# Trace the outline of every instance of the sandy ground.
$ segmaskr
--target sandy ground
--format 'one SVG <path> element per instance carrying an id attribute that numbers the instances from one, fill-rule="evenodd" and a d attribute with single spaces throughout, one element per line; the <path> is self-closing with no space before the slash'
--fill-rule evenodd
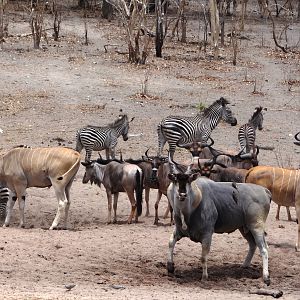
<path id="1" fill-rule="evenodd" d="M 256 106 L 260 105 L 269 108 L 265 115 L 264 130 L 257 134 L 257 145 L 274 147 L 274 151 L 261 151 L 259 158 L 262 165 L 293 167 L 299 166 L 300 148 L 293 144 L 293 135 L 300 130 L 300 65 L 299 52 L 287 54 L 275 51 L 268 22 L 254 16 L 246 23 L 245 39 L 241 40 L 237 67 L 232 65 L 232 48 L 221 49 L 222 60 L 214 61 L 197 49 L 195 29 L 199 22 L 190 14 L 188 44 L 167 41 L 164 50 L 164 59 L 157 59 L 151 53 L 146 66 L 128 65 L 126 55 L 115 53 L 115 49 L 126 51 L 123 31 L 113 22 L 90 18 L 88 23 L 90 45 L 83 46 L 84 23 L 70 12 L 64 15 L 60 42 L 54 42 L 49 35 L 47 43 L 43 40 L 43 50 L 33 51 L 31 37 L 18 36 L 31 32 L 24 14 L 10 14 L 9 34 L 0 56 L 0 105 L 1 149 L 5 151 L 16 145 L 25 144 L 32 146 L 55 146 L 62 140 L 63 145 L 75 147 L 75 130 L 88 124 L 101 125 L 113 121 L 121 109 L 136 119 L 131 123 L 130 132 L 141 136 L 131 138 L 126 142 L 119 140 L 118 147 L 126 158 L 139 158 L 150 146 L 150 155 L 157 152 L 156 126 L 161 119 L 169 114 L 188 115 L 196 113 L 198 106 L 209 105 L 221 96 L 229 99 L 240 125 L 247 122 Z M 153 226 L 156 191 L 151 191 L 151 217 L 141 217 L 138 224 L 127 225 L 126 221 L 130 210 L 130 204 L 125 195 L 120 196 L 118 207 L 118 224 L 106 225 L 107 203 L 104 190 L 81 182 L 84 170 L 81 166 L 71 189 L 72 199 L 68 230 L 48 231 L 57 210 L 57 202 L 52 189 L 28 188 L 25 213 L 26 229 L 18 229 L 18 209 L 16 204 L 10 228 L 1 228 L 0 252 L 0 285 L 1 299 L 196 299 L 200 298 L 209 299 L 263 299 L 268 297 L 249 294 L 249 290 L 264 287 L 261 280 L 261 258 L 256 252 L 252 267 L 247 269 L 239 268 L 247 252 L 247 245 L 238 232 L 227 235 L 215 235 L 208 264 L 209 281 L 201 282 L 200 246 L 186 239 L 180 240 L 175 249 L 175 276 L 167 277 L 166 264 L 169 238 L 173 228 L 162 216 L 168 203 L 165 197 L 161 201 L 159 226 Z M 300 299 L 300 259 L 294 248 L 296 237 L 296 223 L 287 221 L 286 211 L 282 209 L 280 221 L 275 221 L 276 206 L 273 202 L 267 222 L 271 284 L 270 288 L 282 290 L 284 299 Z M 216 148 L 238 150 L 237 127 L 220 124 L 212 134 Z M 289 35 L 291 45 L 299 38 L 299 24 L 294 23 Z M 149 74 L 147 97 L 139 97 L 146 74 Z M 180 149 L 176 154 L 177 161 L 189 158 L 188 153 Z M 105 53 L 104 44 L 117 44 Z M 72 291 L 67 291 L 65 284 L 76 284 Z M 295 211 L 293 207 L 292 216 L 295 220 Z"/>

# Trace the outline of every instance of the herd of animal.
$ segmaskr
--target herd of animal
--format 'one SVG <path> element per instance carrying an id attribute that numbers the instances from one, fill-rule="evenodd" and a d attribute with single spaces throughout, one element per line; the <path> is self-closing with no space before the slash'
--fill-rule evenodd
<path id="1" fill-rule="evenodd" d="M 238 229 L 249 244 L 249 251 L 242 266 L 249 266 L 257 246 L 262 257 L 264 282 L 269 286 L 270 280 L 268 268 L 268 249 L 265 237 L 265 224 L 270 208 L 271 199 L 279 205 L 296 207 L 296 217 L 300 221 L 300 170 L 295 170 L 258 165 L 259 148 L 255 143 L 256 129 L 263 129 L 263 114 L 266 109 L 262 107 L 257 107 L 248 122 L 239 128 L 238 137 L 241 152 L 235 153 L 213 149 L 214 142 L 211 137 L 211 133 L 222 120 L 233 126 L 237 126 L 237 121 L 226 99 L 220 98 L 202 112 L 191 117 L 177 116 L 168 116 L 158 124 L 158 154 L 149 156 L 149 149 L 138 159 L 116 159 L 115 150 L 119 135 L 127 141 L 130 122 L 126 114 L 121 114 L 114 122 L 102 127 L 89 125 L 77 131 L 76 138 L 76 150 L 63 147 L 33 148 L 25 146 L 17 146 L 0 157 L 0 182 L 13 195 L 7 198 L 1 197 L 0 211 L 5 206 L 5 216 L 4 227 L 9 226 L 14 205 L 18 198 L 20 214 L 20 227 L 24 227 L 25 190 L 29 187 L 53 187 L 58 201 L 57 213 L 50 229 L 56 229 L 63 215 L 66 228 L 70 201 L 70 189 L 81 163 L 85 168 L 83 183 L 94 183 L 105 188 L 108 201 L 108 223 L 117 222 L 117 200 L 120 192 L 126 192 L 131 204 L 131 211 L 127 222 L 137 221 L 142 212 L 143 189 L 145 190 L 146 216 L 149 215 L 149 189 L 158 189 L 155 205 L 155 218 L 154 223 L 158 225 L 158 206 L 162 195 L 167 195 L 169 208 L 172 222 L 176 223 L 169 242 L 169 253 L 167 267 L 169 274 L 174 272 L 173 252 L 176 242 L 184 236 L 202 244 L 202 279 L 208 278 L 207 259 L 210 249 L 213 233 L 229 233 Z M 192 160 L 181 165 L 173 160 L 176 147 L 186 148 L 191 154 Z M 106 159 L 91 160 L 92 151 L 106 150 Z M 167 142 L 169 146 L 168 157 L 162 155 L 163 147 Z M 296 251 L 300 251 L 300 225 L 299 223 Z M 295 144 L 300 146 L 300 131 L 295 136 Z M 86 150 L 85 161 L 81 162 L 81 149 Z M 112 206 L 114 213 L 112 220 Z"/>

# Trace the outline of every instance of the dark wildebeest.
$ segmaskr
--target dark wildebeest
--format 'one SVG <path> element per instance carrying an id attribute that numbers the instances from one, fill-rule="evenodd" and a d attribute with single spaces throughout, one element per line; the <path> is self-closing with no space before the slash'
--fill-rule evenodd
<path id="1" fill-rule="evenodd" d="M 149 148 L 142 157 L 142 159 L 126 159 L 125 162 L 138 165 L 142 170 L 143 171 L 144 183 L 145 194 L 146 210 L 145 216 L 149 216 L 149 203 L 150 189 L 159 189 L 158 170 L 161 165 L 168 161 L 168 157 L 156 156 L 149 156 L 148 153 Z"/>
<path id="2" fill-rule="evenodd" d="M 238 229 L 249 244 L 249 250 L 243 265 L 245 267 L 249 266 L 257 246 L 262 256 L 263 266 L 263 280 L 268 286 L 270 283 L 268 268 L 268 253 L 267 244 L 265 240 L 265 222 L 270 209 L 271 193 L 267 189 L 254 184 L 236 183 L 238 184 L 226 183 L 218 183 L 202 177 L 199 178 L 197 172 L 191 172 L 191 168 L 185 168 L 177 164 L 173 163 L 171 172 L 169 177 L 172 182 L 168 189 L 167 195 L 174 212 L 175 227 L 169 241 L 169 253 L 167 265 L 167 271 L 173 274 L 174 270 L 173 253 L 176 242 L 183 237 L 188 237 L 193 241 L 202 243 L 202 279 L 208 279 L 207 266 L 207 259 L 211 245 L 213 233 L 230 233 Z M 170 157 L 168 162 L 172 164 Z"/>
<path id="3" fill-rule="evenodd" d="M 112 194 L 114 197 L 114 204 L 113 202 L 114 215 L 113 222 L 116 223 L 117 219 L 116 214 L 119 192 L 126 192 L 131 203 L 131 212 L 128 220 L 128 224 L 132 223 L 133 216 L 135 215 L 135 221 L 138 222 L 138 216 L 140 216 L 142 212 L 142 204 L 143 182 L 143 174 L 141 168 L 136 165 L 127 163 L 122 163 L 115 161 L 111 161 L 106 164 L 100 164 L 101 160 L 97 160 L 100 162 L 94 161 L 82 162 L 82 164 L 86 169 L 82 182 L 85 183 L 91 182 L 91 184 L 96 183 L 100 188 L 102 183 L 106 190 L 108 202 L 108 216 L 107 223 L 111 223 Z M 136 194 L 136 200 L 134 196 L 134 191 Z"/>

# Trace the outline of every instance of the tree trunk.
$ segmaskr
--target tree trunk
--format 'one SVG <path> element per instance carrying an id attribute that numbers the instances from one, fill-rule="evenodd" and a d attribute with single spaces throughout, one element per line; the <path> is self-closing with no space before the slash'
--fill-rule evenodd
<path id="1" fill-rule="evenodd" d="M 162 50 L 164 38 L 163 35 L 164 34 L 163 29 L 162 10 L 161 0 L 156 0 L 156 32 L 155 43 L 156 53 L 156 57 L 162 57 Z"/>
<path id="2" fill-rule="evenodd" d="M 87 0 L 78 0 L 78 7 L 83 8 L 88 8 L 89 6 L 89 4 Z"/>
<path id="3" fill-rule="evenodd" d="M 105 19 L 110 20 L 112 19 L 113 11 L 113 7 L 110 3 L 105 0 L 103 0 L 102 9 L 102 17 Z"/>

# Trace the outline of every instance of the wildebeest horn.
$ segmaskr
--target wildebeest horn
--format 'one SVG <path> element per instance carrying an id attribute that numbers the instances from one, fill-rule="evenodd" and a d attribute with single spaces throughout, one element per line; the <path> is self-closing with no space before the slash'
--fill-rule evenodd
<path id="1" fill-rule="evenodd" d="M 300 135 L 299 137 L 300 133 L 300 130 L 299 132 L 295 134 L 294 138 L 298 141 L 300 142 Z"/>
<path id="2" fill-rule="evenodd" d="M 148 152 L 150 148 L 148 148 L 145 153 L 145 155 L 148 159 L 149 158 L 148 153 Z"/>

